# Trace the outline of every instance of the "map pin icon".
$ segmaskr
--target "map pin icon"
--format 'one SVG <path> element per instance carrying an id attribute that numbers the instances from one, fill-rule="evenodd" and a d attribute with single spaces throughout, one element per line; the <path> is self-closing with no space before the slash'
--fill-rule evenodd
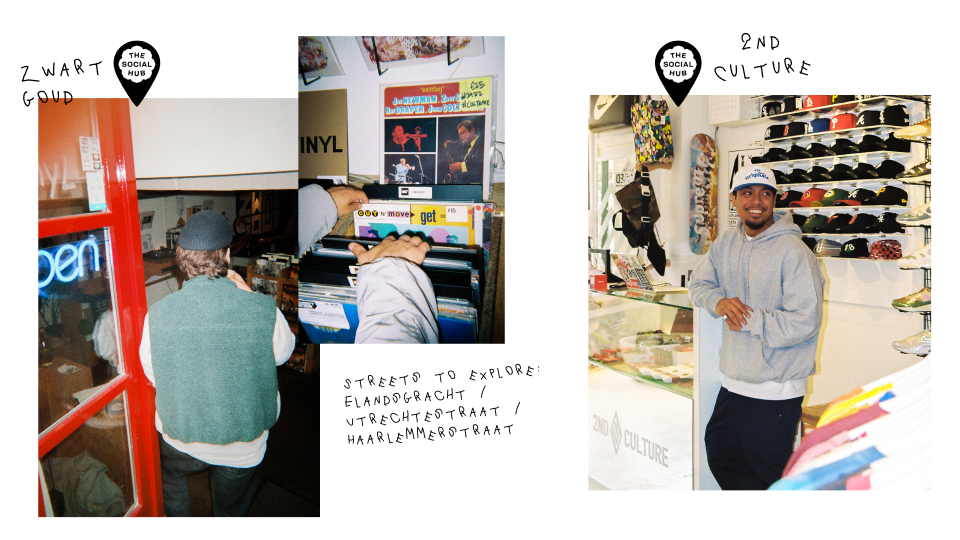
<path id="1" fill-rule="evenodd" d="M 655 59 L 656 71 L 668 94 L 679 107 L 688 94 L 700 72 L 702 63 L 700 53 L 690 44 L 683 41 L 672 41 L 660 48 Z"/>
<path id="2" fill-rule="evenodd" d="M 128 96 L 135 106 L 139 106 L 155 80 L 159 70 L 160 64 L 159 56 L 155 48 L 143 41 L 130 41 L 119 48 L 115 55 L 113 65 L 118 79 Z"/>

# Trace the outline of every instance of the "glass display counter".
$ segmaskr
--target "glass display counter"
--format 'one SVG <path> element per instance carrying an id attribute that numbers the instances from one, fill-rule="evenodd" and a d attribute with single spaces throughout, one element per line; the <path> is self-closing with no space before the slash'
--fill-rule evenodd
<path id="1" fill-rule="evenodd" d="M 591 489 L 665 489 L 684 490 L 709 488 L 716 485 L 702 456 L 702 429 L 709 418 L 719 386 L 715 354 L 702 355 L 699 333 L 717 353 L 719 348 L 720 325 L 710 317 L 701 326 L 701 311 L 692 305 L 686 292 L 649 293 L 621 290 L 606 292 L 588 291 L 589 483 Z M 702 356 L 707 357 L 708 370 L 703 369 Z"/>

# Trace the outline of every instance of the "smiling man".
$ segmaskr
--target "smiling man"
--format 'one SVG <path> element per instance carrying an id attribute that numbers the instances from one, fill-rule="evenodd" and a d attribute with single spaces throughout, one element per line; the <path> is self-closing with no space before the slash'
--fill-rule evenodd
<path id="1" fill-rule="evenodd" d="M 709 466 L 722 489 L 766 489 L 780 477 L 792 452 L 808 377 L 814 374 L 817 343 L 822 319 L 822 303 L 824 279 L 814 256 L 802 241 L 800 228 L 789 217 L 779 218 L 773 213 L 777 192 L 774 174 L 766 167 L 753 165 L 740 170 L 735 176 L 731 190 L 731 205 L 736 209 L 741 222 L 736 229 L 727 231 L 710 249 L 694 270 L 689 284 L 691 301 L 725 323 L 720 354 L 721 386 L 714 411 L 704 435 Z"/>

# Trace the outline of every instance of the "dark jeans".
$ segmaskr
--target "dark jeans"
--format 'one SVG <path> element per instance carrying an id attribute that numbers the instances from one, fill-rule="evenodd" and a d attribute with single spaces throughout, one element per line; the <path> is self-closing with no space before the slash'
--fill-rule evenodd
<path id="1" fill-rule="evenodd" d="M 160 451 L 164 506 L 167 517 L 190 517 L 190 499 L 188 489 L 187 476 L 209 468 L 209 473 L 214 517 L 231 517 L 246 516 L 257 490 L 259 465 L 249 468 L 240 468 L 212 465 L 181 452 L 166 443 L 161 434 L 160 439 Z"/>
<path id="2" fill-rule="evenodd" d="M 711 471 L 723 490 L 765 490 L 780 478 L 792 452 L 801 412 L 802 397 L 785 400 L 762 400 L 735 394 L 721 387 L 714 410 L 705 432 L 705 443 L 708 462 Z"/>

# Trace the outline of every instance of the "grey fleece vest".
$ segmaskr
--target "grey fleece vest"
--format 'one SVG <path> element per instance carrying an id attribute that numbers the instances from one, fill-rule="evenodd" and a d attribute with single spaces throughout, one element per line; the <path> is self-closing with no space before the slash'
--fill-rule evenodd
<path id="1" fill-rule="evenodd" d="M 240 441 L 251 441 L 273 426 L 277 417 L 277 387 L 276 366 L 273 348 L 273 335 L 276 318 L 276 305 L 272 299 L 264 295 L 241 291 L 227 278 L 211 279 L 202 276 L 185 281 L 182 290 L 164 298 L 151 307 L 149 323 L 151 351 L 156 383 L 156 407 L 166 433 L 179 441 L 224 445 Z"/>

